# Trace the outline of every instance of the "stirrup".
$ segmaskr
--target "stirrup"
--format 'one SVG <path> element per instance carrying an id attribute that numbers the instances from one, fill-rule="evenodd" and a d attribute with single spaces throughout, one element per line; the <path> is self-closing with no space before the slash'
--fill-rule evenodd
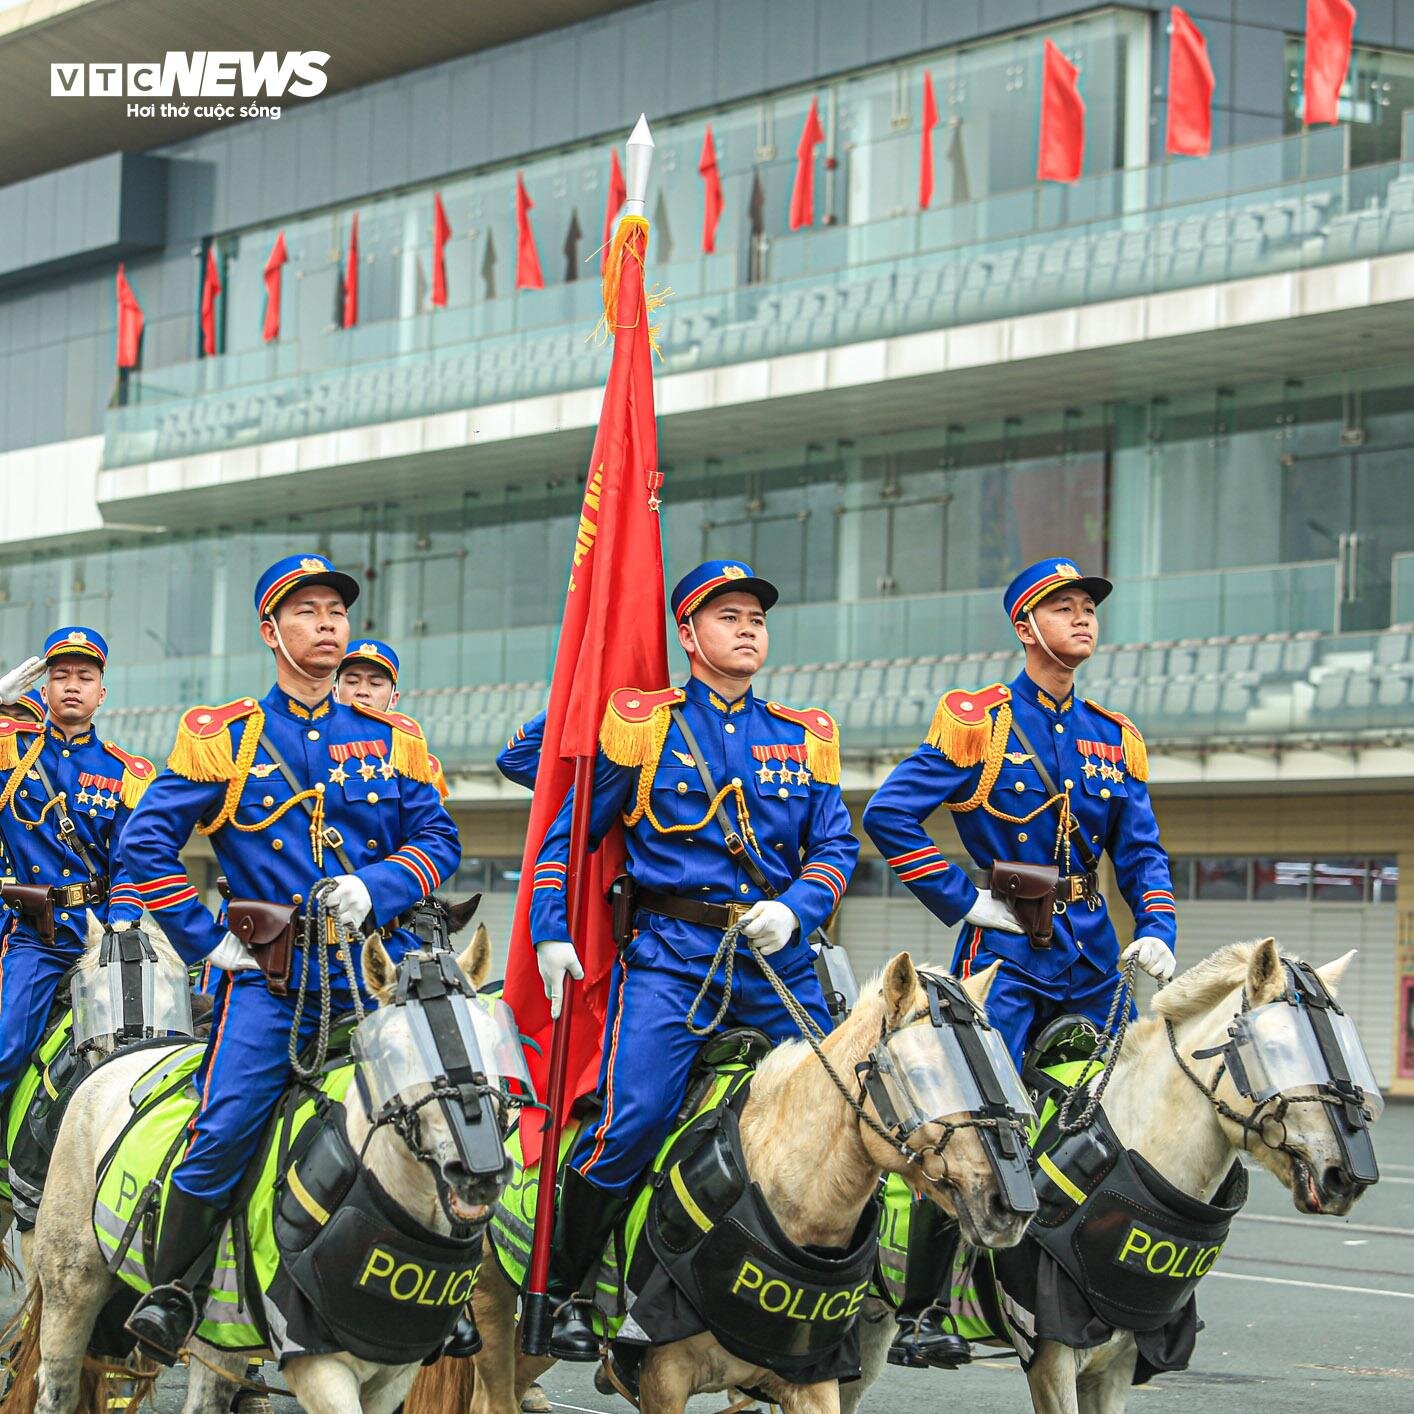
<path id="1" fill-rule="evenodd" d="M 194 1295 L 176 1281 L 152 1287 L 132 1311 L 124 1325 L 124 1330 L 132 1336 L 143 1353 L 169 1367 L 179 1359 L 182 1349 L 188 1344 L 199 1322 L 199 1314 Z M 171 1334 L 174 1325 L 168 1323 L 169 1319 L 173 1323 L 180 1319 L 186 1323 L 180 1338 L 173 1340 Z M 170 1347 L 163 1343 L 163 1338 L 171 1342 Z M 181 1306 L 180 1313 L 174 1306 Z"/>

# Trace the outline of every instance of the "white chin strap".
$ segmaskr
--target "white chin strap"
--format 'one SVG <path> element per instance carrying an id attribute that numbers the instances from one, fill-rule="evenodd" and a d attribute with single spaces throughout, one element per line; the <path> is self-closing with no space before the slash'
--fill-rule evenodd
<path id="1" fill-rule="evenodd" d="M 288 664 L 295 673 L 306 681 L 314 685 L 327 684 L 326 690 L 332 690 L 335 674 L 331 673 L 326 677 L 314 676 L 298 665 L 289 653 L 284 644 L 275 618 L 272 613 L 270 620 L 275 637 L 278 650 Z"/>
<path id="2" fill-rule="evenodd" d="M 1038 644 L 1052 661 L 1065 672 L 1069 673 L 1074 671 L 1073 666 L 1064 662 L 1050 647 L 1041 632 L 1034 617 L 1034 612 L 1027 612 L 1027 621 L 1032 630 Z"/>
<path id="3" fill-rule="evenodd" d="M 706 665 L 714 671 L 726 677 L 732 677 L 738 675 L 727 671 L 711 660 L 702 648 L 696 632 L 694 618 L 690 616 L 688 620 L 688 625 L 696 652 Z"/>

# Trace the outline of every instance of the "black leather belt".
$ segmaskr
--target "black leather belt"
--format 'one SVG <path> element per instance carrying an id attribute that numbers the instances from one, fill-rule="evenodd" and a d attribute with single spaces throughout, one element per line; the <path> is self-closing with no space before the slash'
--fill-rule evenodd
<path id="1" fill-rule="evenodd" d="M 53 886 L 50 893 L 55 906 L 72 908 L 103 903 L 107 897 L 106 881 L 98 880 L 63 886 Z"/>
<path id="2" fill-rule="evenodd" d="M 739 922 L 756 901 L 722 904 L 659 892 L 638 887 L 634 893 L 634 903 L 637 908 L 690 923 L 723 931 Z"/>

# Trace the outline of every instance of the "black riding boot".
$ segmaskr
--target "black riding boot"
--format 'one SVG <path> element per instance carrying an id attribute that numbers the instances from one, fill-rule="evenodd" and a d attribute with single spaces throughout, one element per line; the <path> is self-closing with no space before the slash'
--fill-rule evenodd
<path id="1" fill-rule="evenodd" d="M 442 1347 L 424 1360 L 425 1365 L 434 1364 L 439 1358 L 472 1358 L 482 1350 L 483 1342 L 473 1318 L 470 1307 L 466 1307 L 458 1319 L 450 1335 L 446 1338 Z"/>
<path id="2" fill-rule="evenodd" d="M 889 1363 L 909 1367 L 955 1368 L 970 1361 L 970 1344 L 956 1333 L 949 1309 L 952 1267 L 961 1233 L 956 1222 L 930 1202 L 914 1203 L 911 1214 L 904 1294 L 897 1314 L 898 1330 L 887 1354 Z"/>
<path id="3" fill-rule="evenodd" d="M 554 1318 L 548 1349 L 550 1355 L 559 1360 L 591 1362 L 599 1359 L 599 1342 L 587 1314 L 593 1297 L 582 1298 L 578 1294 L 595 1272 L 625 1201 L 621 1195 L 607 1192 L 580 1175 L 576 1169 L 566 1167 L 557 1206 L 548 1283 L 548 1299 Z"/>
<path id="4" fill-rule="evenodd" d="M 220 1210 L 183 1192 L 173 1184 L 168 1187 L 151 1275 L 152 1289 L 140 1299 L 124 1327 L 138 1341 L 143 1353 L 165 1365 L 172 1365 L 190 1338 L 199 1318 L 199 1305 L 209 1284 L 216 1253 L 216 1236 L 223 1215 Z"/>

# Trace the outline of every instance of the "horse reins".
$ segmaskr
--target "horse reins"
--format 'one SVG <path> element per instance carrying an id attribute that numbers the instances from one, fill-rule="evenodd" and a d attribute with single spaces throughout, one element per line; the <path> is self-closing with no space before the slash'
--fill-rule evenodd
<path id="1" fill-rule="evenodd" d="M 1133 998 L 1137 958 L 1135 954 L 1124 966 L 1114 992 L 1103 1030 L 1098 1035 L 1091 1055 L 1086 1061 L 1075 1084 L 1067 1091 L 1058 1110 L 1057 1122 L 1062 1134 L 1073 1135 L 1089 1125 L 1115 1071 L 1130 1021 L 1130 1004 Z M 1072 1120 L 1070 1112 L 1077 1095 L 1086 1088 L 1091 1075 L 1091 1066 L 1099 1063 L 1103 1052 L 1104 1059 L 1098 1081 L 1089 1088 L 1089 1097 L 1079 1117 Z"/>

